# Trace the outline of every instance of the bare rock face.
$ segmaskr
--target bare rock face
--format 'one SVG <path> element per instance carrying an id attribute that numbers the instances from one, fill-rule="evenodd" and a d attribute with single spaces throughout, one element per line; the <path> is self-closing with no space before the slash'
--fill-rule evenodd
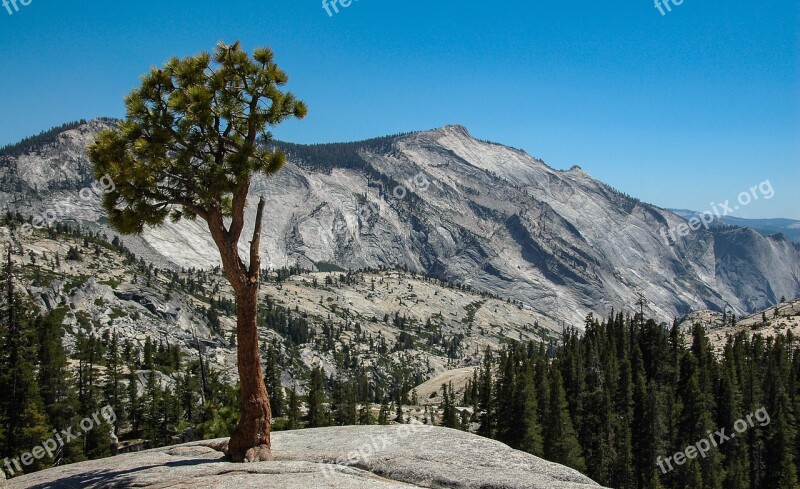
<path id="1" fill-rule="evenodd" d="M 286 489 L 331 488 L 349 489 L 374 488 L 398 489 L 405 488 L 473 488 L 490 487 L 499 489 L 584 489 L 600 487 L 590 479 L 573 470 L 512 449 L 501 443 L 459 431 L 423 425 L 397 425 L 393 426 L 357 426 L 324 428 L 274 433 L 273 438 L 275 461 L 243 464 L 235 464 L 225 461 L 224 455 L 211 446 L 220 446 L 223 439 L 168 447 L 60 467 L 12 479 L 9 488 L 113 488 L 136 487 L 204 488 L 252 488 L 273 487 Z"/>
<path id="2" fill-rule="evenodd" d="M 571 325 L 581 324 L 588 313 L 604 315 L 632 307 L 641 292 L 649 301 L 647 314 L 666 321 L 698 309 L 733 309 L 739 316 L 775 304 L 780 296 L 800 297 L 800 246 L 779 235 L 767 237 L 746 228 L 719 229 L 702 227 L 685 235 L 674 232 L 687 224 L 685 218 L 617 192 L 577 167 L 562 172 L 519 150 L 475 139 L 462 126 L 446 126 L 439 129 L 355 143 L 316 146 L 284 145 L 289 158 L 285 169 L 270 178 L 256 176 L 251 188 L 251 203 L 263 196 L 268 200 L 261 249 L 265 265 L 313 267 L 329 263 L 352 269 L 383 266 L 400 267 L 470 285 L 479 290 L 520 301 L 538 312 Z M 16 157 L 0 157 L 0 206 L 26 213 L 45 213 L 111 234 L 99 203 L 98 189 L 91 187 L 91 167 L 84 149 L 99 130 L 112 124 L 107 121 L 95 121 L 61 133 L 56 140 Z M 219 265 L 219 255 L 202 221 L 181 221 L 146 230 L 142 237 L 125 241 L 136 255 L 157 263 L 207 268 Z M 247 226 L 253 226 L 255 210 L 252 205 L 246 212 Z"/>

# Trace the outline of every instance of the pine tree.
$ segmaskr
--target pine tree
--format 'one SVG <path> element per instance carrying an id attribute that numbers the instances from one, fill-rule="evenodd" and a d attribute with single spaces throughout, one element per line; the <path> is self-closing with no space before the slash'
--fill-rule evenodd
<path id="1" fill-rule="evenodd" d="M 17 444 L 16 453 L 22 453 L 39 444 L 52 435 L 51 429 L 48 425 L 46 416 L 44 412 L 44 407 L 41 402 L 36 385 L 34 384 L 33 388 L 28 392 L 25 400 L 22 404 L 22 409 L 15 421 L 14 431 L 16 432 L 15 440 Z M 32 464 L 24 467 L 25 472 L 32 472 L 48 468 L 52 462 L 48 457 L 41 459 L 34 459 Z"/>
<path id="2" fill-rule="evenodd" d="M 267 361 L 265 371 L 265 376 L 264 380 L 269 396 L 272 415 L 276 417 L 282 417 L 284 414 L 284 409 L 283 388 L 281 380 L 281 371 L 276 356 L 276 348 L 271 344 L 267 353 Z"/>
<path id="3" fill-rule="evenodd" d="M 324 407 L 324 401 L 325 397 L 324 388 L 324 373 L 321 367 L 317 366 L 312 369 L 311 378 L 308 389 L 308 403 L 307 426 L 310 428 L 329 426 L 329 419 Z"/>
<path id="4" fill-rule="evenodd" d="M 155 366 L 155 348 L 150 337 L 151 336 L 146 336 L 143 352 L 143 364 L 142 366 L 146 369 L 153 369 Z"/>
<path id="5" fill-rule="evenodd" d="M 359 409 L 357 423 L 360 425 L 375 425 L 375 420 L 369 403 L 363 403 Z"/>
<path id="6" fill-rule="evenodd" d="M 351 381 L 343 381 L 340 376 L 335 383 L 333 395 L 333 415 L 335 424 L 340 426 L 353 425 L 357 423 L 357 416 L 355 392 Z"/>
<path id="7" fill-rule="evenodd" d="M 550 376 L 550 386 L 548 419 L 544 426 L 544 454 L 546 459 L 585 472 L 586 467 L 581 448 L 569 414 L 566 397 L 559 369 L 552 369 Z"/>
<path id="8" fill-rule="evenodd" d="M 125 422 L 126 418 L 123 407 L 123 399 L 122 372 L 120 362 L 119 341 L 115 330 L 111 335 L 106 354 L 106 364 L 104 392 L 106 405 L 111 406 L 117 416 L 113 427 L 116 435 L 119 431 L 120 425 Z"/>
<path id="9" fill-rule="evenodd" d="M 288 418 L 287 429 L 291 430 L 299 428 L 300 412 L 300 404 L 299 397 L 295 389 L 293 388 L 289 391 L 288 414 Z"/>
<path id="10" fill-rule="evenodd" d="M 379 412 L 378 421 L 378 425 L 389 425 L 389 420 L 390 408 L 387 399 L 384 398 L 383 402 L 381 404 Z"/>
<path id="11" fill-rule="evenodd" d="M 448 428 L 459 428 L 460 424 L 458 421 L 454 404 L 454 397 L 452 393 L 452 383 L 442 385 L 442 392 L 443 402 L 442 407 L 443 411 L 441 425 Z"/>
<path id="12" fill-rule="evenodd" d="M 182 375 L 177 376 L 176 381 L 176 399 L 182 420 L 191 423 L 199 420 L 199 412 L 197 405 L 199 401 L 197 393 L 200 391 L 200 383 L 198 378 L 188 370 Z"/>
<path id="13" fill-rule="evenodd" d="M 3 451 L 7 454 L 16 454 L 25 452 L 50 436 L 51 428 L 48 424 L 36 374 L 38 337 L 29 308 L 24 308 L 21 296 L 15 291 L 13 267 L 9 248 L 4 273 L 4 291 L 5 301 L 0 311 L 0 390 L 3 394 L 0 398 L 0 418 L 2 425 L 0 432 L 5 440 Z M 29 471 L 44 468 L 44 461 L 38 460 L 24 470 Z"/>
<path id="14" fill-rule="evenodd" d="M 136 435 L 141 435 L 143 427 L 144 415 L 142 399 L 138 394 L 138 376 L 132 368 L 127 377 L 127 382 L 126 391 L 127 395 L 126 404 L 126 410 L 128 414 L 128 420 L 132 433 Z"/>
<path id="15" fill-rule="evenodd" d="M 537 456 L 544 455 L 542 427 L 539 420 L 539 409 L 538 400 L 536 395 L 533 368 L 529 363 L 525 369 L 523 375 L 519 376 L 517 389 L 520 393 L 520 402 L 522 406 L 522 413 L 519 421 L 520 427 L 520 438 L 519 449 Z"/>
<path id="16" fill-rule="evenodd" d="M 773 487 L 777 489 L 795 489 L 800 487 L 798 481 L 795 448 L 796 435 L 795 421 L 788 395 L 779 385 L 776 390 L 771 408 L 771 429 L 767 444 L 766 463 L 766 475 L 765 484 L 769 487 Z"/>
<path id="17" fill-rule="evenodd" d="M 405 424 L 405 417 L 402 402 L 398 401 L 396 405 L 395 418 L 395 422 L 399 424 Z"/>
<path id="18" fill-rule="evenodd" d="M 228 454 L 235 462 L 269 460 L 271 419 L 268 394 L 264 386 L 258 342 L 258 293 L 262 272 L 260 247 L 263 218 L 266 201 L 263 197 L 258 201 L 248 257 L 240 255 L 239 244 L 245 225 L 245 210 L 252 180 L 256 174 L 267 175 L 276 173 L 285 163 L 285 153 L 266 143 L 270 138 L 269 129 L 292 117 L 304 118 L 308 108 L 290 93 L 280 90 L 289 78 L 274 61 L 272 52 L 265 48 L 256 49 L 251 56 L 243 50 L 239 42 L 229 45 L 220 42 L 214 52 L 168 61 L 160 70 L 153 69 L 142 78 L 141 86 L 126 97 L 126 118 L 119 126 L 102 132 L 87 150 L 96 177 L 108 179 L 115 184 L 104 195 L 103 203 L 110 223 L 123 234 L 139 234 L 147 227 L 162 224 L 168 218 L 176 222 L 182 219 L 205 221 L 218 249 L 226 277 L 236 296 L 237 324 L 237 360 L 240 382 L 239 420 L 228 444 Z"/>
<path id="19" fill-rule="evenodd" d="M 629 359 L 623 358 L 620 367 L 614 409 L 615 416 L 613 426 L 615 444 L 614 449 L 615 458 L 609 479 L 609 485 L 623 489 L 633 487 L 633 473 L 632 469 L 633 461 L 631 424 L 633 420 L 633 387 L 631 375 L 631 368 Z"/>
<path id="20" fill-rule="evenodd" d="M 743 332 L 729 338 L 720 358 L 714 352 L 703 328 L 693 328 L 691 345 L 687 347 L 676 321 L 670 331 L 648 319 L 612 314 L 603 325 L 587 322 L 584 335 L 566 334 L 562 345 L 528 346 L 526 355 L 519 345 L 511 343 L 500 355 L 498 374 L 488 389 L 495 393 L 494 412 L 516 416 L 516 436 L 526 431 L 525 422 L 534 411 L 542 428 L 544 457 L 569 465 L 564 446 L 575 448 L 567 453 L 583 456 L 576 464 L 603 485 L 625 489 L 657 488 L 742 489 L 798 487 L 798 452 L 800 441 L 795 414 L 800 408 L 800 344 L 790 332 L 766 339 Z M 772 414 L 772 422 L 750 425 L 742 432 L 681 465 L 665 462 L 667 456 L 709 437 L 724 426 L 730 436 L 733 425 L 738 426 L 746 413 L 761 413 L 762 408 Z M 569 376 L 579 399 L 571 409 L 560 376 Z M 506 422 L 497 418 L 495 436 L 509 435 Z M 656 462 L 658 456 L 668 471 L 663 475 Z M 593 457 L 588 467 L 582 466 L 587 456 Z M 449 396 L 445 396 L 445 412 L 449 412 Z M 611 412 L 614 416 L 600 417 L 595 414 Z M 475 382 L 485 381 L 482 374 Z"/>
<path id="21" fill-rule="evenodd" d="M 493 356 L 491 350 L 487 347 L 484 358 L 484 362 L 480 372 L 479 403 L 480 417 L 480 426 L 478 430 L 479 435 L 491 438 L 494 433 L 494 414 L 493 410 L 494 404 L 493 387 L 492 380 Z"/>
<path id="22" fill-rule="evenodd" d="M 686 466 L 686 471 L 687 475 L 686 478 L 685 489 L 690 489 L 701 488 L 705 487 L 704 484 L 701 470 L 700 465 L 696 459 L 692 459 L 694 460 L 690 460 Z"/>
<path id="23" fill-rule="evenodd" d="M 513 447 L 518 447 L 520 443 L 520 432 L 518 425 L 522 415 L 520 407 L 516 404 L 519 399 L 516 392 L 515 371 L 515 357 L 513 348 L 509 349 L 500 353 L 499 364 L 499 374 L 496 384 L 494 403 L 496 411 L 496 439 Z"/>
<path id="24" fill-rule="evenodd" d="M 732 427 L 743 411 L 742 406 L 742 394 L 737 380 L 735 351 L 732 341 L 728 341 L 724 349 L 721 376 L 718 393 L 718 408 L 717 422 L 718 426 Z M 743 436 L 729 440 L 718 448 L 724 456 L 726 469 L 723 486 L 727 489 L 749 489 L 748 451 L 747 440 Z"/>
<path id="25" fill-rule="evenodd" d="M 142 401 L 144 414 L 143 419 L 143 436 L 147 440 L 150 447 L 156 447 L 161 446 L 161 418 L 162 414 L 160 405 L 161 399 L 161 390 L 158 384 L 155 370 L 150 370 L 147 375 L 147 380 Z"/>
<path id="26" fill-rule="evenodd" d="M 702 382 L 712 382 L 708 380 L 700 380 L 706 378 L 711 374 L 703 371 L 708 367 L 705 361 L 701 364 L 695 356 L 685 356 L 681 371 L 681 379 L 678 389 L 678 394 L 681 398 L 683 408 L 679 421 L 678 439 L 682 446 L 686 446 L 708 436 L 708 432 L 715 430 L 717 425 L 712 418 L 713 409 L 710 395 L 708 391 L 704 392 L 700 387 Z M 719 451 L 715 450 L 708 453 L 706 457 L 699 461 L 706 487 L 715 488 L 721 486 L 721 463 Z M 687 465 L 686 470 L 690 470 Z"/>
<path id="27" fill-rule="evenodd" d="M 36 319 L 35 323 L 39 338 L 38 357 L 38 384 L 49 426 L 58 427 L 73 426 L 79 418 L 78 413 L 78 401 L 74 386 L 75 379 L 69 369 L 66 351 L 61 340 L 63 318 L 66 311 L 62 309 L 56 309 Z M 71 443 L 66 445 L 58 452 L 57 463 L 72 463 L 86 460 L 82 445 L 78 443 Z"/>

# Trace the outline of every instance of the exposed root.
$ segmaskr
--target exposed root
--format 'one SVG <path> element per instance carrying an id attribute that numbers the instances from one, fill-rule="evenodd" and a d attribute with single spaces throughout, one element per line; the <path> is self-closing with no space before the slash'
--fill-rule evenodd
<path id="1" fill-rule="evenodd" d="M 260 445 L 260 446 L 251 448 L 245 453 L 244 462 L 251 462 L 270 461 L 275 460 L 269 447 L 265 445 Z"/>
<path id="2" fill-rule="evenodd" d="M 227 455 L 228 453 L 228 447 L 229 441 L 227 438 L 226 440 L 214 441 L 208 442 L 203 445 L 223 453 Z"/>

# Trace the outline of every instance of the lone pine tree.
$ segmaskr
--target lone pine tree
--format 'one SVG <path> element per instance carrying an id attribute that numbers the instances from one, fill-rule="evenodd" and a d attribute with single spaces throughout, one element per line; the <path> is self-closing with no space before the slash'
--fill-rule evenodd
<path id="1" fill-rule="evenodd" d="M 111 178 L 116 186 L 104 196 L 104 206 L 114 227 L 123 234 L 141 233 L 145 227 L 161 225 L 168 217 L 173 221 L 199 218 L 205 221 L 219 252 L 226 276 L 235 292 L 237 320 L 236 340 L 241 404 L 239 420 L 228 445 L 228 453 L 233 461 L 252 461 L 270 459 L 270 403 L 263 379 L 258 346 L 257 319 L 257 298 L 260 274 L 260 236 L 266 200 L 260 198 L 246 264 L 237 247 L 245 225 L 244 215 L 251 181 L 255 173 L 274 174 L 284 165 L 285 154 L 265 144 L 271 139 L 270 128 L 291 117 L 303 118 L 307 112 L 305 104 L 280 89 L 289 79 L 273 60 L 273 52 L 266 48 L 255 49 L 251 58 L 237 42 L 231 45 L 219 43 L 214 52 L 181 59 L 173 58 L 160 69 L 153 69 L 142 78 L 141 85 L 125 98 L 127 116 L 116 129 L 104 131 L 88 150 L 96 176 Z"/>

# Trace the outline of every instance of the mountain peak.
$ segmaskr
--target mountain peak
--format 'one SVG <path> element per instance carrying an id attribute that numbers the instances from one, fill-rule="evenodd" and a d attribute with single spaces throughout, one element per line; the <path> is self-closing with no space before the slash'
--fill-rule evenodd
<path id="1" fill-rule="evenodd" d="M 261 244 L 268 262 L 317 270 L 321 262 L 347 269 L 375 268 L 386 264 L 440 277 L 525 304 L 544 317 L 581 323 L 588 312 L 596 311 L 598 297 L 617 310 L 634 302 L 641 284 L 649 284 L 653 313 L 667 319 L 696 308 L 723 307 L 726 302 L 743 311 L 770 305 L 778 295 L 797 296 L 800 290 L 799 257 L 797 245 L 739 230 L 703 229 L 686 236 L 675 232 L 686 220 L 643 203 L 633 204 L 577 167 L 559 172 L 521 151 L 499 144 L 474 139 L 465 126 L 454 124 L 402 136 L 378 138 L 359 144 L 292 146 L 290 166 L 272 178 L 260 178 L 258 193 L 270 196 L 269 236 Z M 110 233 L 97 195 L 90 205 L 74 205 L 94 173 L 84 150 L 97 134 L 76 129 L 54 142 L 36 145 L 10 165 L 0 165 L 0 175 L 8 182 L 0 192 L 0 205 L 27 215 L 63 208 L 63 216 L 95 230 Z M 139 237 L 126 239 L 126 246 L 151 260 L 181 267 L 213 267 L 219 264 L 215 244 L 197 222 L 185 221 L 151 229 Z M 707 297 L 709 287 L 717 292 L 714 300 Z"/>
<path id="2" fill-rule="evenodd" d="M 444 134 L 461 136 L 469 138 L 473 138 L 469 131 L 465 126 L 458 124 L 449 124 L 434 130 L 433 132 L 443 133 Z"/>

